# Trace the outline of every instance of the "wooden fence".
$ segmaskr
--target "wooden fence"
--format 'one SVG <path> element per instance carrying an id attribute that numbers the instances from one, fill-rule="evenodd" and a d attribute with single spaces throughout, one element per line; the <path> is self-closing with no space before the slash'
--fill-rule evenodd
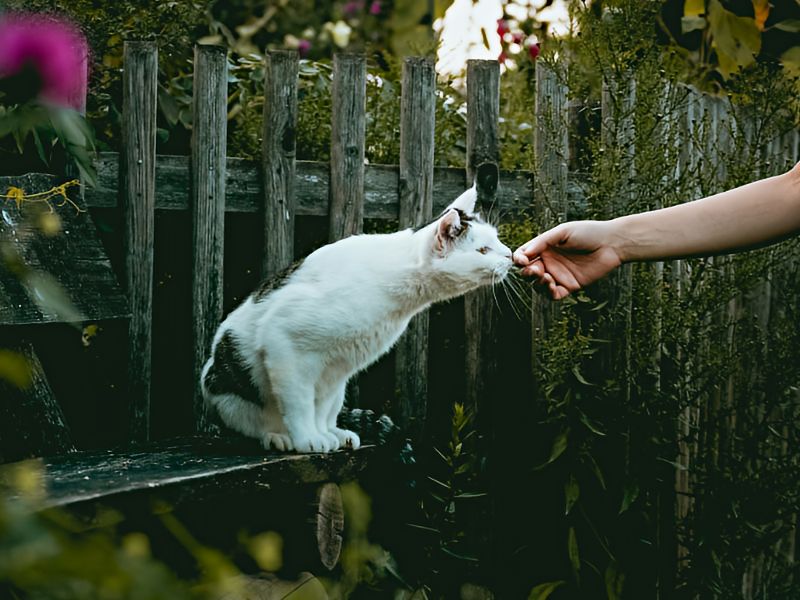
<path id="1" fill-rule="evenodd" d="M 467 169 L 434 168 L 435 74 L 431 60 L 409 58 L 403 63 L 399 166 L 365 165 L 366 64 L 362 55 L 340 55 L 334 60 L 331 164 L 295 160 L 298 60 L 293 52 L 273 51 L 266 55 L 262 157 L 261 162 L 226 157 L 226 58 L 220 48 L 198 46 L 195 53 L 193 138 L 191 157 L 156 156 L 156 46 L 149 42 L 126 43 L 124 76 L 123 153 L 103 153 L 97 162 L 99 185 L 85 194 L 91 208 L 122 208 L 125 214 L 126 274 L 133 315 L 130 326 L 130 388 L 131 440 L 144 441 L 150 437 L 154 215 L 156 211 L 190 211 L 192 226 L 192 377 L 196 383 L 222 315 L 224 213 L 251 213 L 263 221 L 262 276 L 267 277 L 292 263 L 296 216 L 328 216 L 330 242 L 361 231 L 364 218 L 397 221 L 401 228 L 423 224 L 476 180 L 481 207 L 495 205 L 508 214 L 533 207 L 542 223 L 552 224 L 581 212 L 580 193 L 586 178 L 570 172 L 571 122 L 574 112 L 568 90 L 556 72 L 541 63 L 537 65 L 537 90 L 530 109 L 535 115 L 534 141 L 536 160 L 535 172 L 499 172 L 499 65 L 493 61 L 469 61 L 467 77 Z M 729 102 L 665 83 L 663 100 L 678 102 L 653 132 L 663 138 L 665 153 L 677 157 L 673 172 L 711 170 L 705 186 L 675 190 L 687 200 L 726 188 L 729 179 L 723 164 L 714 162 L 715 150 L 731 143 L 732 109 Z M 637 92 L 634 78 L 625 76 L 606 82 L 601 107 L 602 146 L 617 166 L 619 203 L 608 204 L 607 218 L 635 205 L 634 194 L 648 195 L 637 182 L 635 135 Z M 396 348 L 396 395 L 391 412 L 412 435 L 420 434 L 426 414 L 428 370 L 428 314 L 416 317 Z M 496 316 L 489 291 L 483 290 L 466 297 L 464 318 L 466 403 L 480 413 L 497 365 Z M 691 507 L 691 465 L 706 449 L 699 444 L 700 432 L 714 419 L 697 398 L 678 421 L 680 453 L 675 474 L 677 520 L 685 517 Z M 797 131 L 752 147 L 773 157 L 772 167 L 777 173 L 799 160 Z M 534 297 L 531 334 L 534 358 L 558 315 L 559 307 Z M 609 299 L 631 312 L 631 268 L 625 267 L 610 280 Z M 666 276 L 681 290 L 689 279 L 683 261 L 652 266 L 657 289 Z M 196 431 L 208 432 L 211 427 L 197 386 L 192 392 Z M 622 361 L 631 363 L 629 343 L 620 339 Z M 662 350 L 659 345 L 651 359 L 658 372 Z M 764 301 L 749 306 L 763 319 Z M 660 201 L 651 189 L 649 205 L 656 209 Z M 660 190 L 669 188 L 670 176 L 664 176 Z M 733 303 L 730 311 L 742 311 L 742 305 Z M 629 388 L 620 401 L 629 400 Z"/>

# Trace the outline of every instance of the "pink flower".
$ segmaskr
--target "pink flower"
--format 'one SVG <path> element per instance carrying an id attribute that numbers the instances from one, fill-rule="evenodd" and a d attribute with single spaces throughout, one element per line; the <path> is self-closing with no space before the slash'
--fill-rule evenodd
<path id="1" fill-rule="evenodd" d="M 520 32 L 518 32 L 513 34 L 513 42 L 517 44 L 521 44 L 523 43 L 525 38 L 525 34 Z"/>
<path id="2" fill-rule="evenodd" d="M 376 15 L 380 14 L 381 10 L 381 5 L 380 1 L 376 0 L 374 0 L 371 4 L 369 9 L 369 13 L 372 15 Z"/>
<path id="3" fill-rule="evenodd" d="M 504 51 L 500 51 L 502 52 L 499 55 L 497 61 L 498 59 L 499 63 L 504 64 L 508 58 L 505 52 Z"/>
<path id="4" fill-rule="evenodd" d="M 350 1 L 345 4 L 342 9 L 345 16 L 349 18 L 355 16 L 363 7 L 363 2 L 358 1 L 354 0 L 355 1 Z"/>
<path id="5" fill-rule="evenodd" d="M 22 74 L 31 69 L 38 80 L 39 87 L 37 96 L 43 100 L 60 105 L 80 109 L 84 101 L 87 77 L 88 47 L 84 37 L 76 26 L 67 21 L 48 16 L 22 13 L 0 16 L 0 79 Z"/>
<path id="6" fill-rule="evenodd" d="M 504 34 L 509 32 L 509 27 L 506 21 L 502 19 L 497 19 L 497 31 L 498 35 L 502 38 Z"/>
<path id="7" fill-rule="evenodd" d="M 310 50 L 312 45 L 310 41 L 306 39 L 300 39 L 297 48 L 300 56 L 305 56 Z"/>
<path id="8" fill-rule="evenodd" d="M 530 56 L 532 60 L 536 60 L 538 57 L 540 53 L 540 47 L 538 43 L 534 43 L 529 46 L 528 51 Z"/>

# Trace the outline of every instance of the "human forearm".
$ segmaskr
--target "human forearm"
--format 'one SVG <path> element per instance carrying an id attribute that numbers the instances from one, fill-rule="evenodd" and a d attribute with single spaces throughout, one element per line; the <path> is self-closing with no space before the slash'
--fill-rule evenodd
<path id="1" fill-rule="evenodd" d="M 736 251 L 759 246 L 782 239 L 800 231 L 800 164 L 787 173 L 756 182 L 696 201 L 664 209 L 618 218 L 613 221 L 614 243 L 623 262 L 711 255 Z"/>

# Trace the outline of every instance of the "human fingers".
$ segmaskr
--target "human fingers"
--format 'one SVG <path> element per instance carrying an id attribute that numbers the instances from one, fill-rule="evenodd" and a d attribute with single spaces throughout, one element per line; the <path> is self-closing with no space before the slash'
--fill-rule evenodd
<path id="1" fill-rule="evenodd" d="M 537 257 L 546 249 L 555 243 L 554 240 L 558 238 L 561 225 L 547 231 L 535 237 L 519 247 L 514 254 L 515 260 L 526 261 L 517 263 L 525 266 L 533 258 Z"/>
<path id="2" fill-rule="evenodd" d="M 531 277 L 541 277 L 544 273 L 544 266 L 540 258 L 538 257 L 532 261 L 529 261 L 527 266 L 525 266 L 520 270 L 520 274 L 524 276 Z"/>

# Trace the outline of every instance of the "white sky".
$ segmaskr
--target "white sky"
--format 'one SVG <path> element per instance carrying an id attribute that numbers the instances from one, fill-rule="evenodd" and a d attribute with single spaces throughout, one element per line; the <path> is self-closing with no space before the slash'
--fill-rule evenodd
<path id="1" fill-rule="evenodd" d="M 442 18 L 433 23 L 436 30 L 442 29 L 441 42 L 437 63 L 437 71 L 442 74 L 456 74 L 462 72 L 467 59 L 496 59 L 500 52 L 500 41 L 497 31 L 497 20 L 503 16 L 501 0 L 455 0 Z M 537 17 L 543 20 L 553 21 L 551 32 L 556 35 L 564 33 L 568 30 L 568 15 L 564 0 L 555 0 L 552 6 L 537 12 Z M 544 4 L 546 0 L 515 0 L 514 4 L 509 4 L 508 12 L 523 20 L 530 9 L 536 9 Z M 481 34 L 482 26 L 486 31 L 490 48 L 485 47 Z"/>

